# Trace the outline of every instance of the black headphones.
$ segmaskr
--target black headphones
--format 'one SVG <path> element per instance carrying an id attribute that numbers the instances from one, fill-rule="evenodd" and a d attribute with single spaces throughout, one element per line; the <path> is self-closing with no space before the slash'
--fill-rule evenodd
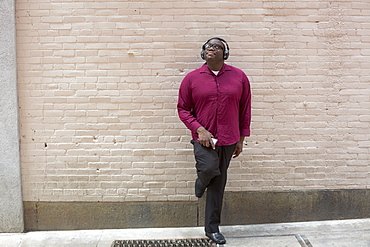
<path id="1" fill-rule="evenodd" d="M 218 37 L 214 37 L 209 39 L 203 44 L 201 53 L 201 57 L 204 61 L 205 57 L 204 56 L 205 46 L 209 41 L 215 39 L 219 40 L 224 43 L 225 46 L 226 44 L 226 50 L 223 51 L 223 56 L 224 60 L 227 60 L 229 56 L 229 48 L 228 43 L 223 39 Z"/>

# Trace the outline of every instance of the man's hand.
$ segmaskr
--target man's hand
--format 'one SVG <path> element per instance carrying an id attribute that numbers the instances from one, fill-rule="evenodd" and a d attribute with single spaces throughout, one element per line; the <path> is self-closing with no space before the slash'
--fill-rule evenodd
<path id="1" fill-rule="evenodd" d="M 199 127 L 196 132 L 197 132 L 198 136 L 198 139 L 201 145 L 208 147 L 210 147 L 210 146 L 214 149 L 215 149 L 215 145 L 212 139 L 214 136 L 208 131 L 203 127 Z"/>
<path id="2" fill-rule="evenodd" d="M 234 155 L 233 158 L 235 158 L 239 156 L 242 152 L 244 139 L 246 137 L 241 137 L 239 141 L 236 144 L 233 154 Z"/>

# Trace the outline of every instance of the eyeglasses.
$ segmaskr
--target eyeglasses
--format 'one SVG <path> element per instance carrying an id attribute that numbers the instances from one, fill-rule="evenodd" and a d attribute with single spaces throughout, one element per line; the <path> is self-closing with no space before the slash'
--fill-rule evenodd
<path id="1" fill-rule="evenodd" d="M 210 50 L 208 49 L 213 48 L 215 50 L 223 50 L 223 47 L 217 44 L 206 44 L 204 47 L 205 50 Z"/>

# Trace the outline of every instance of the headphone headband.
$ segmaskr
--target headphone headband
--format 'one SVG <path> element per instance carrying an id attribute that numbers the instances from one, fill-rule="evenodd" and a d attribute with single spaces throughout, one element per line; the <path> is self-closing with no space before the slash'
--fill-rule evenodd
<path id="1" fill-rule="evenodd" d="M 227 60 L 229 56 L 229 48 L 228 43 L 223 39 L 218 37 L 214 37 L 209 39 L 203 44 L 201 54 L 201 58 L 204 59 L 204 55 L 205 45 L 210 41 L 214 39 L 220 40 L 223 44 L 224 43 L 226 50 L 223 51 L 223 56 L 224 60 Z"/>

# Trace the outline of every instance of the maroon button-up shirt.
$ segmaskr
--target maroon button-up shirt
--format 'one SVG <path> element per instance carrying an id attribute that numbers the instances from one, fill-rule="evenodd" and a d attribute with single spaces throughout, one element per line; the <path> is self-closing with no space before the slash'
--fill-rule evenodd
<path id="1" fill-rule="evenodd" d="M 217 145 L 232 145 L 239 141 L 241 136 L 250 136 L 251 108 L 251 92 L 248 78 L 242 70 L 226 64 L 222 67 L 217 76 L 205 64 L 200 68 L 195 70 L 186 75 L 180 86 L 177 107 L 179 116 L 181 120 L 192 133 L 193 140 L 198 141 L 197 129 L 202 126 L 214 135 L 218 140 Z"/>

